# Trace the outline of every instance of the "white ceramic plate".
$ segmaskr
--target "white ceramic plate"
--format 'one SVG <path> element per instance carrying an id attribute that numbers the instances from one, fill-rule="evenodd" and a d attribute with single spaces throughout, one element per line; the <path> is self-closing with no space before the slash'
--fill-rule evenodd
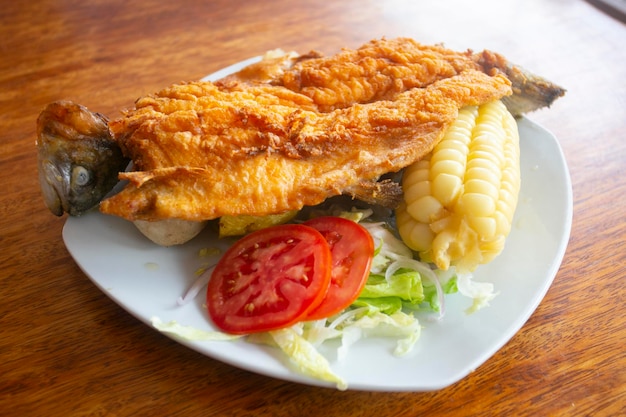
<path id="1" fill-rule="evenodd" d="M 499 294 L 488 307 L 471 315 L 463 313 L 471 301 L 458 295 L 447 296 L 445 317 L 439 323 L 421 319 L 424 328 L 415 349 L 406 356 L 396 357 L 391 353 L 396 341 L 389 339 L 363 339 L 352 347 L 347 358 L 337 363 L 332 348 L 322 349 L 334 371 L 347 381 L 348 389 L 379 391 L 425 391 L 441 389 L 458 381 L 477 368 L 513 337 L 535 310 L 550 286 L 559 268 L 568 242 L 572 217 L 572 195 L 570 179 L 565 159 L 555 137 L 536 124 L 523 117 L 520 121 L 522 186 L 513 228 L 504 251 L 495 261 L 478 269 L 475 274 L 475 280 L 493 282 Z M 189 304 L 178 306 L 176 301 L 195 279 L 195 271 L 217 259 L 199 256 L 200 249 L 228 245 L 209 230 L 183 246 L 166 248 L 156 246 L 141 235 L 132 224 L 122 219 L 93 212 L 79 217 L 68 218 L 63 230 L 63 237 L 68 250 L 82 270 L 104 293 L 138 319 L 149 325 L 151 317 L 157 316 L 165 322 L 172 320 L 200 329 L 214 330 L 202 306 L 204 299 L 203 294 Z M 240 368 L 277 378 L 311 385 L 334 386 L 302 375 L 295 370 L 280 350 L 243 341 L 212 342 L 177 341 L 207 356 Z M 253 58 L 213 74 L 210 79 L 218 78 L 258 59 Z"/>

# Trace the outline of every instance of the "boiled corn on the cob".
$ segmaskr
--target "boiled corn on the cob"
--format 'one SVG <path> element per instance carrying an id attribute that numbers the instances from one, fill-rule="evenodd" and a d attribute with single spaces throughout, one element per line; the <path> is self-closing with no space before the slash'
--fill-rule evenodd
<path id="1" fill-rule="evenodd" d="M 479 106 L 472 106 L 461 109 L 458 118 L 450 127 L 441 141 L 427 157 L 408 167 L 403 174 L 404 201 L 397 210 L 396 214 L 399 233 L 406 244 L 419 253 L 422 260 L 433 262 L 441 269 L 448 269 L 452 264 L 460 271 L 472 271 L 480 264 L 488 263 L 501 252 L 511 228 L 512 219 L 517 203 L 520 185 L 519 136 L 516 122 L 502 102 L 496 101 Z"/>

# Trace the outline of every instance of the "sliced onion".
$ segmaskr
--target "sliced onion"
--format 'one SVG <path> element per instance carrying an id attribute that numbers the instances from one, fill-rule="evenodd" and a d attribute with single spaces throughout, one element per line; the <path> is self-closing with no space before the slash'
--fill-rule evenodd
<path id="1" fill-rule="evenodd" d="M 187 290 L 184 295 L 177 299 L 177 304 L 181 306 L 186 304 L 195 298 L 202 289 L 207 286 L 213 271 L 216 265 L 214 265 L 202 272 L 198 277 Z"/>
<path id="2" fill-rule="evenodd" d="M 428 265 L 416 260 L 407 258 L 403 258 L 393 262 L 387 269 L 384 277 L 389 281 L 392 275 L 400 269 L 409 269 L 417 271 L 422 276 L 431 281 L 435 286 L 437 294 L 437 298 L 440 306 L 439 313 L 436 320 L 441 320 L 445 313 L 445 300 L 444 293 L 439 280 L 435 273 Z"/>
<path id="3" fill-rule="evenodd" d="M 369 310 L 369 307 L 361 307 L 353 309 L 349 309 L 335 318 L 328 326 L 329 329 L 334 329 L 338 326 L 344 322 L 357 316 Z"/>

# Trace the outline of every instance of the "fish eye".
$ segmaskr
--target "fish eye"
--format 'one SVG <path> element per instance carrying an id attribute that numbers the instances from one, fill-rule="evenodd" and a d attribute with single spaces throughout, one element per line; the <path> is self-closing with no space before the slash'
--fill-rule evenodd
<path id="1" fill-rule="evenodd" d="M 91 179 L 91 173 L 85 168 L 81 166 L 76 166 L 72 168 L 71 181 L 72 184 L 80 187 L 84 186 L 90 183 Z"/>

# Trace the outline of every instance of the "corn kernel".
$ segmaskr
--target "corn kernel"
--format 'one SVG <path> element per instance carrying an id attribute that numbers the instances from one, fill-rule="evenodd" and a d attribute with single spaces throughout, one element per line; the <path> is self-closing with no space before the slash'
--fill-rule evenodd
<path id="1" fill-rule="evenodd" d="M 460 110 L 457 120 L 453 123 L 430 155 L 406 169 L 403 177 L 404 203 L 396 210 L 399 233 L 407 245 L 418 252 L 423 260 L 434 263 L 442 270 L 454 265 L 460 270 L 474 270 L 479 264 L 491 261 L 502 251 L 506 237 L 510 232 L 512 219 L 517 203 L 520 185 L 519 136 L 516 122 L 502 102 L 497 101 L 479 106 L 469 106 Z"/>

